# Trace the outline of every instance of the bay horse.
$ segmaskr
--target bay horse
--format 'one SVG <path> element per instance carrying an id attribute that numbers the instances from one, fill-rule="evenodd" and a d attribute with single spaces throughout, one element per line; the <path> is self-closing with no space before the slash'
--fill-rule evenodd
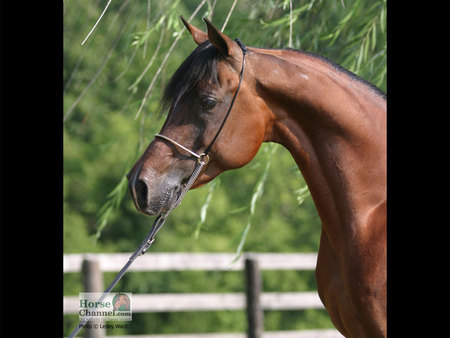
<path id="1" fill-rule="evenodd" d="M 269 49 L 246 47 L 227 36 L 206 19 L 207 33 L 195 27 L 181 17 L 187 29 L 198 46 L 181 65 L 172 77 L 163 94 L 162 102 L 169 112 L 163 127 L 128 174 L 130 193 L 138 211 L 148 215 L 155 215 L 170 209 L 176 201 L 196 165 L 194 155 L 204 152 L 207 147 L 211 158 L 191 188 L 201 187 L 224 171 L 242 167 L 252 160 L 263 142 L 275 142 L 284 146 L 292 155 L 308 186 L 322 223 L 322 228 L 316 270 L 318 293 L 335 327 L 346 337 L 386 337 L 386 309 L 386 95 L 379 89 L 329 60 L 314 54 L 288 49 Z"/>
<path id="2" fill-rule="evenodd" d="M 118 294 L 114 297 L 115 299 L 115 301 L 113 307 L 114 310 L 119 310 L 122 305 L 126 311 L 129 311 L 130 309 L 130 300 L 128 296 L 123 294 Z"/>

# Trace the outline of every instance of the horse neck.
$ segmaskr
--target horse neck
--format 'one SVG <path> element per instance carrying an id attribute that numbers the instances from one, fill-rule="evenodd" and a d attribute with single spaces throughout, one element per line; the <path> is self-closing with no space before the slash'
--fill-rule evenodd
<path id="1" fill-rule="evenodd" d="M 386 100 L 362 82 L 354 79 L 326 62 L 311 56 L 297 52 L 274 50 L 261 50 L 253 49 L 254 53 L 249 54 L 249 64 L 256 83 L 255 87 L 258 94 L 265 102 L 272 115 L 268 141 L 280 143 L 289 150 L 297 164 L 308 186 L 327 234 L 336 243 L 343 239 L 358 236 L 370 220 L 371 213 L 385 201 L 386 170 L 385 166 L 386 154 Z"/>

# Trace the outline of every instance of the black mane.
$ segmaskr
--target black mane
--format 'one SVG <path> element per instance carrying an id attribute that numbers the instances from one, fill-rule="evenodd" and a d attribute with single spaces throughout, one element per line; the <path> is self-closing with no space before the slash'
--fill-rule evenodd
<path id="1" fill-rule="evenodd" d="M 328 64 L 334 69 L 345 74 L 352 79 L 357 81 L 365 85 L 370 89 L 377 93 L 379 95 L 386 99 L 386 93 L 370 82 L 360 77 L 354 73 L 338 64 L 332 60 L 322 55 L 317 54 L 310 52 L 297 50 L 289 48 L 284 49 L 286 50 L 293 51 L 313 57 L 323 61 Z"/>
<path id="2" fill-rule="evenodd" d="M 161 101 L 161 106 L 163 111 L 169 108 L 173 108 L 182 97 L 194 88 L 202 80 L 210 81 L 216 84 L 218 83 L 218 76 L 217 63 L 222 57 L 216 48 L 208 41 L 206 41 L 195 49 L 174 73 L 164 91 Z M 316 58 L 325 62 L 336 70 L 345 74 L 351 78 L 363 84 L 380 96 L 386 99 L 386 94 L 376 86 L 360 77 L 329 59 L 323 56 L 309 52 L 287 48 L 283 50 L 301 53 Z"/>
<path id="3" fill-rule="evenodd" d="M 218 83 L 217 61 L 221 59 L 221 56 L 216 48 L 208 41 L 206 41 L 195 49 L 174 73 L 164 91 L 161 101 L 161 105 L 163 109 L 173 108 L 182 97 L 191 90 L 202 80 L 210 81 L 215 84 Z"/>

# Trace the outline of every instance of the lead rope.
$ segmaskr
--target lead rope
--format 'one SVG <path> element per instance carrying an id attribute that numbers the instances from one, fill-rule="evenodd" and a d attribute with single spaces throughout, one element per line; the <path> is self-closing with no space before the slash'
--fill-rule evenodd
<path id="1" fill-rule="evenodd" d="M 172 206 L 169 210 L 159 215 L 154 222 L 150 231 L 138 248 L 130 257 L 128 261 L 120 271 L 112 282 L 104 292 L 97 302 L 102 302 L 120 280 L 134 260 L 139 256 L 143 255 L 150 248 L 154 241 L 156 233 L 161 229 L 166 219 L 172 211 L 174 209 L 181 204 L 181 202 L 194 183 L 204 167 L 209 161 L 209 156 L 208 154 L 213 144 L 216 140 L 226 121 L 230 113 L 240 88 L 244 71 L 245 61 L 245 57 L 247 50 L 245 45 L 238 39 L 235 40 L 243 51 L 243 57 L 242 68 L 240 74 L 238 87 L 235 93 L 226 115 L 219 129 L 210 145 L 206 148 L 205 152 L 200 155 L 192 151 L 173 140 L 163 135 L 157 134 L 155 136 L 166 140 L 186 151 L 197 158 L 196 166 L 187 183 L 182 189 L 182 191 L 176 202 Z M 75 337 L 83 327 L 93 316 L 83 318 L 69 336 L 69 338 Z"/>
<path id="2" fill-rule="evenodd" d="M 196 166 L 189 180 L 183 188 L 181 193 L 176 202 L 168 211 L 160 214 L 154 222 L 150 231 L 143 242 L 142 242 L 138 248 L 130 257 L 128 261 L 102 295 L 98 300 L 98 302 L 102 302 L 127 271 L 129 267 L 136 258 L 144 254 L 154 242 L 156 233 L 160 230 L 169 215 L 172 211 L 174 209 L 181 204 L 181 202 L 194 183 L 201 172 L 204 166 L 209 162 L 209 155 L 200 155 L 196 164 Z M 83 327 L 92 317 L 84 317 L 70 335 L 69 338 L 75 337 Z"/>

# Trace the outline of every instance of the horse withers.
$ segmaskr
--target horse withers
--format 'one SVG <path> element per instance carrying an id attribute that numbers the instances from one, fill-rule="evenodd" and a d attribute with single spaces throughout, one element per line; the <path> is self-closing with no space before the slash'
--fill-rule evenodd
<path id="1" fill-rule="evenodd" d="M 276 142 L 287 148 L 296 162 L 308 186 L 322 223 L 322 230 L 316 270 L 316 276 L 319 295 L 336 328 L 346 337 L 386 337 L 386 96 L 379 89 L 329 60 L 313 54 L 287 49 L 246 48 L 217 29 L 206 19 L 207 33 L 182 20 L 198 46 L 179 67 L 165 89 L 162 101 L 169 113 L 158 137 L 153 140 L 128 174 L 130 191 L 137 210 L 148 215 L 155 215 L 172 209 L 196 165 L 196 158 L 191 154 L 203 154 L 208 147 L 210 159 L 192 187 L 199 187 L 212 180 L 224 171 L 242 167 L 252 160 L 263 142 Z"/>

